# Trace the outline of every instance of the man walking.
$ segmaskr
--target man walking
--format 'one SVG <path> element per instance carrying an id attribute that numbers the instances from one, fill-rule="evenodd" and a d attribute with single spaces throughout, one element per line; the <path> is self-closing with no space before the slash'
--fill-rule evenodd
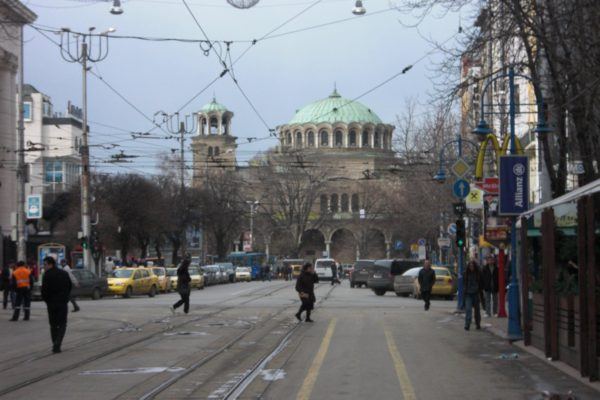
<path id="1" fill-rule="evenodd" d="M 430 302 L 431 292 L 436 279 L 435 271 L 431 267 L 431 260 L 425 260 L 423 268 L 419 271 L 418 280 L 420 289 L 420 293 L 422 298 L 424 302 L 424 307 L 425 311 L 428 311 L 430 307 Z"/>
<path id="2" fill-rule="evenodd" d="M 313 310 L 316 299 L 314 292 L 314 284 L 318 282 L 318 276 L 314 273 L 314 269 L 311 263 L 307 263 L 303 265 L 301 273 L 297 279 L 295 289 L 298 293 L 300 299 L 302 303 L 298 311 L 294 316 L 301 322 L 301 315 L 303 311 L 306 311 L 306 322 L 314 322 L 310 317 L 312 309 Z"/>
<path id="3" fill-rule="evenodd" d="M 483 267 L 481 272 L 482 278 L 482 286 L 484 293 L 484 308 L 488 317 L 490 317 L 497 314 L 498 310 L 498 273 L 493 256 L 489 255 L 486 259 L 486 263 Z"/>
<path id="4" fill-rule="evenodd" d="M 79 283 L 77 279 L 72 272 L 71 268 L 70 267 L 67 263 L 65 259 L 60 260 L 61 267 L 64 271 L 68 273 L 70 279 L 72 284 L 72 287 L 79 287 Z M 71 292 L 70 301 L 73 306 L 73 312 L 78 312 L 80 309 L 76 301 L 76 297 Z"/>
<path id="5" fill-rule="evenodd" d="M 4 264 L 2 270 L 0 274 L 0 288 L 3 292 L 3 309 L 7 309 L 9 296 L 12 304 L 14 308 L 13 300 L 11 294 L 11 281 L 12 271 L 8 264 Z"/>
<path id="6" fill-rule="evenodd" d="M 171 308 L 171 310 L 175 315 L 175 310 L 182 305 L 184 306 L 184 313 L 188 315 L 190 303 L 190 293 L 191 289 L 190 286 L 191 278 L 188 268 L 191 262 L 189 258 L 185 258 L 180 265 L 177 270 L 178 283 L 177 284 L 177 289 L 180 296 L 180 300 L 175 303 Z"/>
<path id="7" fill-rule="evenodd" d="M 480 298 L 482 294 L 481 287 L 481 276 L 479 267 L 476 261 L 473 260 L 468 263 L 464 276 L 465 316 L 465 321 L 464 330 L 469 331 L 472 319 L 473 309 L 475 312 L 475 317 L 476 329 L 481 329 L 480 324 L 481 320 L 480 309 Z"/>
<path id="8" fill-rule="evenodd" d="M 21 306 L 23 306 L 24 314 L 24 321 L 29 321 L 30 317 L 31 289 L 34 282 L 34 278 L 31 271 L 23 261 L 19 261 L 12 275 L 13 284 L 16 294 L 15 307 L 11 321 L 18 321 L 20 313 Z"/>
<path id="9" fill-rule="evenodd" d="M 57 268 L 55 259 L 51 257 L 47 257 L 43 259 L 45 271 L 42 281 L 42 298 L 47 306 L 51 337 L 53 344 L 53 353 L 60 353 L 63 339 L 66 332 L 68 311 L 68 306 L 72 284 L 67 272 Z"/>

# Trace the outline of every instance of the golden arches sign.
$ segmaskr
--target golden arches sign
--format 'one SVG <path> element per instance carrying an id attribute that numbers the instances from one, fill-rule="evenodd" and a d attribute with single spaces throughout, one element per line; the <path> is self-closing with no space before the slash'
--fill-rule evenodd
<path id="1" fill-rule="evenodd" d="M 499 167 L 499 157 L 507 154 L 510 143 L 510 136 L 505 134 L 501 147 L 496 135 L 489 133 L 481 144 L 478 154 L 475 173 L 475 180 L 479 181 L 483 179 L 485 157 L 488 144 L 491 142 L 493 147 L 495 158 L 496 166 Z M 521 155 L 524 153 L 522 145 L 518 138 L 515 137 L 515 143 L 516 153 Z"/>

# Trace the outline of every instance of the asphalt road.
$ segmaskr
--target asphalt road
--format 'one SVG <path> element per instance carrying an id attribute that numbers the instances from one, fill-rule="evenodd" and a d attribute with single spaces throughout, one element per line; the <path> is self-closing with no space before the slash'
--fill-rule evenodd
<path id="1" fill-rule="evenodd" d="M 332 289 L 327 283 L 317 288 L 318 307 L 314 314 L 315 323 L 297 323 L 294 316 L 298 302 L 291 282 L 274 281 L 230 284 L 193 291 L 191 313 L 171 315 L 169 306 L 179 297 L 175 294 L 127 299 L 114 298 L 80 302 L 81 312 L 71 314 L 62 354 L 52 356 L 45 310 L 42 303 L 34 303 L 31 322 L 8 322 L 10 311 L 0 312 L 0 398 L 7 399 L 274 399 L 543 399 L 542 391 L 565 394 L 571 390 L 578 399 L 599 399 L 600 394 L 486 331 L 463 331 L 461 318 L 452 314 L 453 302 L 434 300 L 430 311 L 424 312 L 421 301 L 397 297 L 392 292 L 381 298 L 366 289 L 350 289 L 347 282 Z"/>

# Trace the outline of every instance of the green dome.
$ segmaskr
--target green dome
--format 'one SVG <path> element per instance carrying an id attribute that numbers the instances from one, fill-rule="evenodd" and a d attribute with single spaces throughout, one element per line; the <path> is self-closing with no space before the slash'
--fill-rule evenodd
<path id="1" fill-rule="evenodd" d="M 370 109 L 359 102 L 343 98 L 338 94 L 337 90 L 335 90 L 328 98 L 317 101 L 310 104 L 297 111 L 294 117 L 289 123 L 290 125 L 312 123 L 312 124 L 327 123 L 369 123 L 378 124 L 382 123 L 381 119 Z"/>
<path id="2" fill-rule="evenodd" d="M 205 113 L 218 112 L 223 113 L 229 111 L 224 105 L 217 103 L 216 98 L 215 99 L 214 96 L 212 101 L 201 108 L 200 112 Z"/>

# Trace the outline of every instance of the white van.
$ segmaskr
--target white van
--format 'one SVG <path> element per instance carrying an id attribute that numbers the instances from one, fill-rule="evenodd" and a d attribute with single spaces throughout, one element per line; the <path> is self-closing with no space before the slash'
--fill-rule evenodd
<path id="1" fill-rule="evenodd" d="M 327 258 L 328 259 L 317 259 L 315 262 L 315 271 L 320 281 L 321 280 L 332 280 L 332 275 L 331 268 L 332 264 L 335 264 L 335 260 Z"/>

